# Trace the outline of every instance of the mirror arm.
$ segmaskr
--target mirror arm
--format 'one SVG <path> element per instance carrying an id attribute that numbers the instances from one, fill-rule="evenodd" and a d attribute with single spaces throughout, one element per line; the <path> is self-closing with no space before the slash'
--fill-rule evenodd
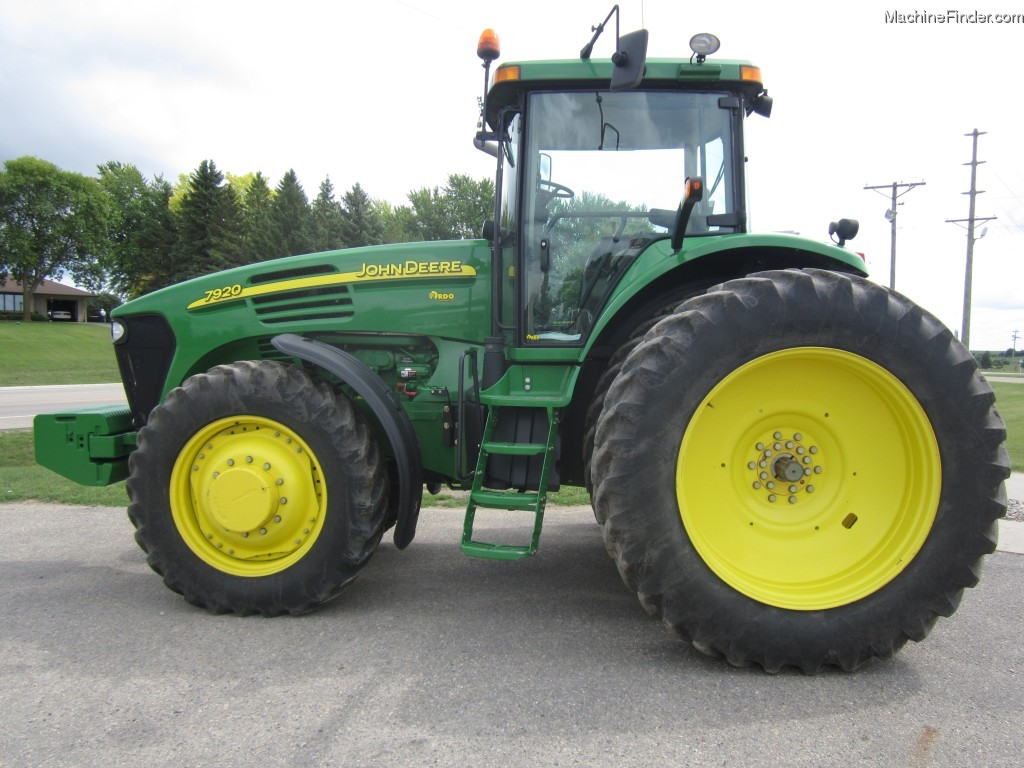
<path id="1" fill-rule="evenodd" d="M 686 179 L 686 190 L 684 198 L 678 211 L 671 240 L 671 245 L 673 252 L 678 252 L 681 248 L 686 228 L 695 204 L 703 199 L 704 186 L 702 177 L 698 176 Z"/>

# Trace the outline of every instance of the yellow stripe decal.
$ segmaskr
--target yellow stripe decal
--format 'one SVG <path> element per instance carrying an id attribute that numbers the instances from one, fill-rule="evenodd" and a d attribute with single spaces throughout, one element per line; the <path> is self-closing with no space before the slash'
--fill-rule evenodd
<path id="1" fill-rule="evenodd" d="M 254 286 L 244 287 L 240 284 L 232 284 L 206 291 L 204 295 L 187 306 L 188 311 L 231 301 L 282 292 L 350 283 L 432 278 L 475 277 L 477 273 L 474 267 L 465 265 L 460 261 L 439 261 L 423 262 L 410 260 L 403 263 L 370 264 L 365 262 L 358 272 L 339 273 L 286 280 Z"/>

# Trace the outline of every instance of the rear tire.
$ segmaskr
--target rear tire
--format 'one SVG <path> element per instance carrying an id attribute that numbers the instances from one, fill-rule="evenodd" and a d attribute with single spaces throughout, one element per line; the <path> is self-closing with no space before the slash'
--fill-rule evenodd
<path id="1" fill-rule="evenodd" d="M 993 406 L 994 397 L 971 356 L 936 319 L 905 298 L 857 277 L 827 271 L 793 271 L 762 273 L 724 284 L 687 302 L 653 328 L 629 356 L 609 391 L 597 429 L 594 458 L 595 502 L 607 546 L 625 580 L 646 607 L 700 649 L 740 666 L 756 663 L 772 673 L 790 665 L 811 674 L 830 664 L 850 671 L 873 657 L 889 657 L 910 639 L 923 640 L 938 617 L 954 613 L 964 588 L 976 585 L 982 557 L 995 549 L 996 520 L 1006 512 L 1002 481 L 1010 474 L 1003 426 Z"/>
<path id="2" fill-rule="evenodd" d="M 153 411 L 129 460 L 129 515 L 150 566 L 163 577 L 165 584 L 191 603 L 215 613 L 305 614 L 338 593 L 368 560 L 383 535 L 387 503 L 387 475 L 373 435 L 351 404 L 298 368 L 274 362 L 243 362 L 218 367 L 187 380 Z"/>

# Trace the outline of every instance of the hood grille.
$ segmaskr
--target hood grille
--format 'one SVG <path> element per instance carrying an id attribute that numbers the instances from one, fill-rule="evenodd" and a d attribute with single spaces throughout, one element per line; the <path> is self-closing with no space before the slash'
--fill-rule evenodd
<path id="1" fill-rule="evenodd" d="M 347 285 L 336 285 L 287 291 L 265 296 L 251 298 L 253 309 L 262 323 L 284 323 L 294 321 L 317 319 L 342 319 L 354 317 L 353 301 Z"/>

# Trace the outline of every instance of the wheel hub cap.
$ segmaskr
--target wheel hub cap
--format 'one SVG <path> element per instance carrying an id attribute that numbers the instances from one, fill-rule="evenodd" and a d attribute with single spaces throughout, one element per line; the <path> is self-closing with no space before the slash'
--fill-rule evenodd
<path id="1" fill-rule="evenodd" d="M 210 511 L 213 518 L 228 531 L 239 532 L 252 530 L 268 522 L 278 502 L 275 486 L 270 485 L 254 472 L 238 468 L 219 474 L 212 482 L 208 491 Z"/>

